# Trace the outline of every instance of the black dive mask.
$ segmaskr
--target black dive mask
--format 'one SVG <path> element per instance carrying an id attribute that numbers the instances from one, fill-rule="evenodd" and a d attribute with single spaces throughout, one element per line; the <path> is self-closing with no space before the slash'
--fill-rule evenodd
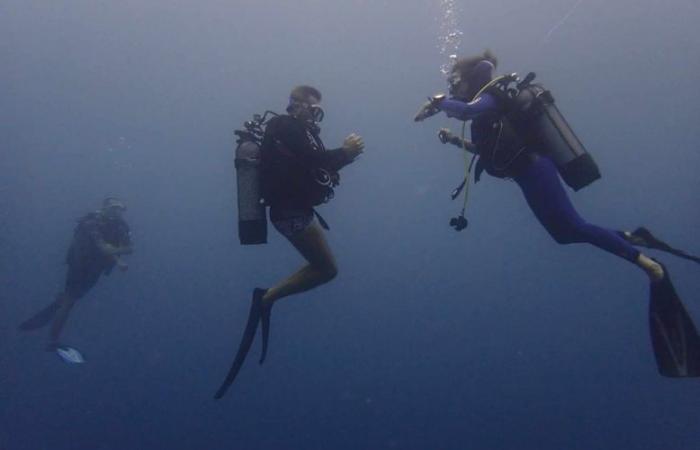
<path id="1" fill-rule="evenodd" d="M 324 118 L 325 114 L 324 110 L 318 105 L 310 105 L 309 107 L 309 111 L 312 118 L 315 123 L 319 123 L 322 122 L 323 118 Z"/>
<path id="2" fill-rule="evenodd" d="M 305 120 L 315 123 L 321 123 L 325 115 L 324 111 L 319 104 L 312 104 L 294 99 L 290 99 L 290 102 L 287 108 L 287 112 Z"/>

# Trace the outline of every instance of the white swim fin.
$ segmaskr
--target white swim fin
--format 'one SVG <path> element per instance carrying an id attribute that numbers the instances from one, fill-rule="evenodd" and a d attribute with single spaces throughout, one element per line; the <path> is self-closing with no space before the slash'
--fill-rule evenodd
<path id="1" fill-rule="evenodd" d="M 81 353 L 75 348 L 65 346 L 61 346 L 56 348 L 56 352 L 59 357 L 65 362 L 69 364 L 81 364 L 85 362 L 85 360 Z"/>

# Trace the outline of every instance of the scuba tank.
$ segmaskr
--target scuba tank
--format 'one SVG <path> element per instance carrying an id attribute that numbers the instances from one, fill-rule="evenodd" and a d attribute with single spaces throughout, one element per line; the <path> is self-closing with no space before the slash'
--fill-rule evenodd
<path id="1" fill-rule="evenodd" d="M 238 232 L 240 243 L 244 245 L 262 244 L 267 242 L 267 223 L 266 206 L 261 194 L 261 151 L 260 147 L 268 114 L 275 114 L 268 111 L 263 116 L 256 114 L 252 120 L 244 123 L 245 130 L 236 130 L 234 135 L 238 136 L 235 152 L 235 166 L 237 182 L 238 224 Z"/>
<path id="2" fill-rule="evenodd" d="M 522 81 L 516 73 L 503 75 L 490 81 L 474 94 L 472 102 L 485 92 L 494 96 L 504 107 L 498 120 L 493 123 L 494 139 L 487 152 L 479 151 L 474 181 L 478 181 L 482 171 L 486 170 L 490 175 L 501 178 L 512 178 L 522 167 L 523 156 L 527 156 L 531 152 L 537 152 L 550 158 L 554 163 L 560 175 L 567 185 L 577 191 L 590 184 L 601 177 L 598 167 L 557 107 L 551 93 L 538 84 L 532 84 L 536 73 L 530 72 Z M 465 195 L 464 204 L 460 215 L 451 219 L 450 225 L 460 232 L 467 227 L 467 221 L 464 215 L 467 202 L 468 184 L 475 157 L 465 163 L 465 179 L 451 194 L 453 201 L 464 191 Z M 457 140 L 460 146 L 464 145 L 464 125 L 461 138 Z M 443 143 L 448 142 L 439 137 Z"/>
<path id="3" fill-rule="evenodd" d="M 598 167 L 591 155 L 587 151 L 557 107 L 551 92 L 545 89 L 540 84 L 531 84 L 536 75 L 531 72 L 521 81 L 517 85 L 515 89 L 511 88 L 507 90 L 512 99 L 514 109 L 509 117 L 515 126 L 530 143 L 534 148 L 540 150 L 554 162 L 563 180 L 573 189 L 577 191 L 590 184 L 601 177 Z"/>
<path id="4" fill-rule="evenodd" d="M 600 171 L 592 157 L 587 151 L 557 107 L 551 93 L 538 84 L 532 84 L 536 74 L 531 72 L 521 81 L 516 74 L 505 75 L 492 80 L 477 93 L 476 98 L 483 92 L 488 92 L 504 102 L 506 110 L 500 120 L 501 129 L 512 129 L 522 139 L 529 149 L 548 157 L 554 162 L 562 179 L 572 188 L 577 191 L 590 184 L 601 177 Z M 508 176 L 507 172 L 518 153 L 511 155 L 506 152 L 502 166 L 503 172 Z"/>

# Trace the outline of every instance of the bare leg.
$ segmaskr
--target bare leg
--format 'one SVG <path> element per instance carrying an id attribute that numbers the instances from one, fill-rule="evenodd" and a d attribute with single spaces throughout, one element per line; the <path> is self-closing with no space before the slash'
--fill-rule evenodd
<path id="1" fill-rule="evenodd" d="M 308 264 L 286 279 L 269 289 L 263 297 L 263 302 L 272 303 L 284 297 L 306 291 L 330 281 L 336 276 L 338 271 L 334 256 L 326 240 L 322 229 L 318 223 L 314 222 L 295 237 L 287 238 L 303 257 L 307 260 Z"/>
<path id="2" fill-rule="evenodd" d="M 48 345 L 49 350 L 53 350 L 59 344 L 58 339 L 68 317 L 77 299 L 74 298 L 66 293 L 59 294 L 61 304 L 52 323 L 49 335 L 50 341 Z"/>

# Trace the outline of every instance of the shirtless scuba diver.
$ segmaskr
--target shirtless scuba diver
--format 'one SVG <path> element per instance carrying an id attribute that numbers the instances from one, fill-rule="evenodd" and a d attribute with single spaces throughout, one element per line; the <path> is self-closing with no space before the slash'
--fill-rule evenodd
<path id="1" fill-rule="evenodd" d="M 556 108 L 552 94 L 533 82 L 533 72 L 522 81 L 515 74 L 494 78 L 497 59 L 488 51 L 481 55 L 457 60 L 448 76 L 450 96 L 436 95 L 420 108 L 414 121 L 422 121 L 440 112 L 464 122 L 471 121 L 471 141 L 452 134 L 446 129 L 439 130 L 439 138 L 444 143 L 453 143 L 476 156 L 475 180 L 485 171 L 494 177 L 512 179 L 520 188 L 532 212 L 549 234 L 560 244 L 588 243 L 635 264 L 649 276 L 651 282 L 650 323 L 652 342 L 659 371 L 663 375 L 673 377 L 700 376 L 700 338 L 689 316 L 678 298 L 666 268 L 634 247 L 639 246 L 665 251 L 699 263 L 699 258 L 673 248 L 656 238 L 643 227 L 632 232 L 607 229 L 587 222 L 575 210 L 560 180 L 560 176 L 576 191 L 600 177 L 597 166 Z M 459 231 L 467 226 L 463 209 L 461 216 L 452 219 L 451 224 Z M 470 165 L 464 182 L 454 193 L 455 198 L 469 181 Z"/>

